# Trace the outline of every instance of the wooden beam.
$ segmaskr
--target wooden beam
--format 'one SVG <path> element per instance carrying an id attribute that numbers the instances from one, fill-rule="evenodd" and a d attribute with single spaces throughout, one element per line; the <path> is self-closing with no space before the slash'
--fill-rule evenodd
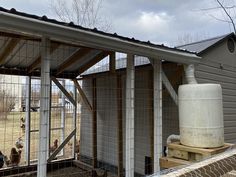
<path id="1" fill-rule="evenodd" d="M 77 73 L 77 77 L 79 75 L 88 69 L 92 66 L 94 65 L 100 61 L 104 58 L 108 56 L 110 53 L 111 52 L 104 51 L 100 53 L 95 56 L 92 60 L 81 67 Z"/>
<path id="2" fill-rule="evenodd" d="M 42 55 L 41 69 L 40 98 L 40 116 L 39 139 L 38 160 L 37 177 L 47 176 L 47 160 L 49 147 L 48 144 L 49 132 L 48 132 L 50 125 L 50 94 L 51 83 L 50 78 L 50 52 L 48 47 L 46 46 L 50 46 L 50 40 L 46 37 L 43 36 L 42 41 L 42 46 L 43 46 L 41 51 Z"/>
<path id="3" fill-rule="evenodd" d="M 93 80 L 92 78 L 92 83 L 93 99 L 93 113 L 92 118 L 93 116 L 92 121 L 92 135 L 93 153 L 92 164 L 94 168 L 97 168 L 97 89 L 96 78 L 94 78 Z"/>
<path id="4" fill-rule="evenodd" d="M 9 41 L 5 47 L 4 50 L 0 55 L 0 64 L 3 64 L 4 63 L 6 59 L 14 49 L 19 42 L 21 40 L 18 38 L 11 38 L 13 39 L 9 39 Z"/>
<path id="5" fill-rule="evenodd" d="M 24 34 L 25 35 L 19 34 L 15 34 L 11 32 L 5 32 L 1 31 L 0 34 L 1 37 L 16 38 L 20 38 L 18 39 L 25 40 L 36 41 L 41 42 L 41 38 L 28 35 Z"/>
<path id="6" fill-rule="evenodd" d="M 56 156 L 65 146 L 71 139 L 75 134 L 76 133 L 76 129 L 74 129 L 66 138 L 58 147 L 51 155 L 48 159 L 47 162 L 51 162 Z"/>
<path id="7" fill-rule="evenodd" d="M 76 101 L 74 99 L 70 94 L 61 84 L 54 76 L 51 76 L 51 79 L 57 86 L 67 98 L 73 105 L 76 105 Z"/>
<path id="8" fill-rule="evenodd" d="M 24 147 L 25 153 L 25 158 L 27 165 L 30 165 L 30 138 L 31 132 L 30 134 L 31 127 L 31 123 L 30 125 L 31 119 L 31 113 L 30 109 L 31 101 L 31 77 L 29 76 L 27 77 L 26 78 L 26 96 L 25 100 L 26 98 L 25 105 L 25 149 Z"/>
<path id="9" fill-rule="evenodd" d="M 121 75 L 118 75 L 117 78 L 117 138 L 118 154 L 118 177 L 122 177 L 124 176 L 123 171 L 123 123 L 122 108 L 122 79 Z"/>
<path id="10" fill-rule="evenodd" d="M 125 156 L 126 160 L 125 167 L 125 176 L 128 177 L 134 177 L 135 170 L 134 169 L 134 162 L 135 164 L 134 157 L 134 147 L 135 139 L 134 135 L 135 129 L 134 121 L 135 117 L 134 118 L 135 103 L 134 105 L 135 97 L 134 98 L 135 90 L 135 72 L 134 59 L 134 55 L 132 54 L 127 54 L 127 59 L 126 78 L 126 91 L 125 102 L 126 100 L 125 106 L 126 124 L 125 122 L 126 128 L 125 138 L 126 142 L 125 144 L 126 146 L 126 151 L 125 149 L 126 154 Z"/>
<path id="11" fill-rule="evenodd" d="M 172 86 L 172 85 L 163 71 L 162 72 L 162 81 L 164 85 L 168 91 L 169 93 L 176 105 L 178 105 L 178 96 L 173 87 Z"/>
<path id="12" fill-rule="evenodd" d="M 76 62 L 80 60 L 86 55 L 90 52 L 91 52 L 91 49 L 89 48 L 83 48 L 79 49 L 76 51 L 69 57 L 59 66 L 57 71 L 57 75 L 61 73 L 67 68 Z"/>
<path id="13" fill-rule="evenodd" d="M 39 54 L 34 60 L 34 61 L 27 69 L 27 70 L 29 74 L 33 72 L 38 66 L 39 68 L 39 66 L 41 62 L 41 54 Z M 60 44 L 58 43 L 53 43 L 53 45 L 51 45 L 50 52 L 51 55 L 58 47 L 59 49 Z"/>
<path id="14" fill-rule="evenodd" d="M 116 56 L 115 52 L 112 52 L 109 56 L 109 71 L 114 74 L 116 70 Z"/>
<path id="15" fill-rule="evenodd" d="M 151 164 L 150 164 L 152 168 L 151 171 L 151 173 L 153 173 L 154 165 L 154 117 L 153 112 L 154 114 L 153 109 L 153 71 L 152 69 L 149 73 L 148 87 L 149 91 L 148 90 L 149 94 L 148 102 L 149 118 L 149 134 L 150 148 L 151 160 Z"/>
<path id="16" fill-rule="evenodd" d="M 153 102 L 154 116 L 154 167 L 153 171 L 154 173 L 158 173 L 160 170 L 160 166 L 159 159 L 162 155 L 162 63 L 160 60 L 156 59 L 154 59 L 153 62 L 153 92 L 154 98 Z"/>
<path id="17" fill-rule="evenodd" d="M 27 68 L 28 73 L 32 73 L 39 65 L 41 62 L 41 55 L 40 55 L 38 56 L 37 56 L 33 63 Z"/>
<path id="18" fill-rule="evenodd" d="M 73 79 L 73 81 L 75 85 L 75 86 L 80 94 L 81 97 L 84 103 L 89 109 L 92 113 L 93 109 L 83 90 L 76 79 Z"/>

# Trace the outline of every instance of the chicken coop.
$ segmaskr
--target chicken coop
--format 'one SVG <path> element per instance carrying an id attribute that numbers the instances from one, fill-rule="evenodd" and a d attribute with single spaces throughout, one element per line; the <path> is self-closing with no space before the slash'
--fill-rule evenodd
<path id="1" fill-rule="evenodd" d="M 0 89 L 1 105 L 0 110 L 1 122 L 0 126 L 1 140 L 0 150 L 3 155 L 4 166 L 0 170 L 0 176 L 27 174 L 38 177 L 55 176 L 124 176 L 128 177 L 139 176 L 160 172 L 159 158 L 164 154 L 167 136 L 179 133 L 178 116 L 178 86 L 186 82 L 184 68 L 187 67 L 200 66 L 205 56 L 200 55 L 195 51 L 168 47 L 138 40 L 104 32 L 94 29 L 89 29 L 78 26 L 72 22 L 68 23 L 56 21 L 45 16 L 40 17 L 35 15 L 28 14 L 11 9 L 0 8 Z M 16 148 L 17 163 L 13 163 L 11 149 Z M 221 66 L 219 61 L 214 61 L 214 67 Z M 235 132 L 229 136 L 234 139 Z"/>

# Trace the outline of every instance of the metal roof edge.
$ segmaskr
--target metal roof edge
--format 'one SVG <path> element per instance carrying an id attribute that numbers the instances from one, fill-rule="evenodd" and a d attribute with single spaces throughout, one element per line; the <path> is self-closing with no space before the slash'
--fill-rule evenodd
<path id="1" fill-rule="evenodd" d="M 36 19 L 37 15 L 33 18 L 24 16 L 17 14 L 7 12 L 0 9 L 0 23 L 2 28 L 16 30 L 20 30 L 24 32 L 33 34 L 37 34 L 62 41 L 72 42 L 101 49 L 107 49 L 115 51 L 127 53 L 131 53 L 152 58 L 158 58 L 164 59 L 170 61 L 182 63 L 198 63 L 200 58 L 194 53 L 183 50 L 168 47 L 159 45 L 152 44 L 148 42 L 142 42 L 132 39 L 120 36 L 112 35 L 108 33 L 98 33 L 94 31 L 85 29 L 77 28 L 66 25 L 53 23 L 46 20 L 42 18 L 43 20 Z"/>

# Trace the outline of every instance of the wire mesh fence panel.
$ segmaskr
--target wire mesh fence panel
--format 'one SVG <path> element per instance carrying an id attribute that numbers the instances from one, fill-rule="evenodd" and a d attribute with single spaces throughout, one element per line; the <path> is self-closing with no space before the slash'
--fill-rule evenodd
<path id="1" fill-rule="evenodd" d="M 138 176 L 150 175 L 159 168 L 159 157 L 166 155 L 167 138 L 173 134 L 179 135 L 178 103 L 176 99 L 178 86 L 184 83 L 183 74 L 183 66 L 175 63 L 162 60 L 155 61 L 146 57 L 92 48 L 43 38 L 17 38 L 10 36 L 6 37 L 0 36 L 1 51 L 3 59 L 0 69 L 0 150 L 3 155 L 8 155 L 8 161 L 5 156 L 4 165 L 0 171 L 0 176 L 21 173 L 28 173 L 35 177 L 37 168 L 47 167 L 48 176 L 116 176 L 125 176 L 127 171 Z M 234 156 L 231 158 L 227 157 L 226 161 L 214 163 L 205 168 L 191 172 L 186 171 L 185 175 L 200 176 L 215 174 L 219 175 L 234 170 Z M 17 154 L 16 162 L 12 161 L 12 153 Z"/>

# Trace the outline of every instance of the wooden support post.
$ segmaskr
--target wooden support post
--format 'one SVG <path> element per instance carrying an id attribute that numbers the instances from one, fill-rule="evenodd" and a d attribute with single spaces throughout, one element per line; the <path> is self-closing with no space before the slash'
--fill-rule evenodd
<path id="1" fill-rule="evenodd" d="M 126 139 L 126 163 L 125 167 L 126 166 L 125 170 L 126 170 L 125 176 L 128 177 L 134 177 L 134 103 L 135 77 L 134 57 L 134 55 L 130 54 L 128 54 L 127 57 L 127 67 L 126 72 L 127 70 L 126 77 Z"/>
<path id="2" fill-rule="evenodd" d="M 58 147 L 51 155 L 48 159 L 48 160 L 46 161 L 51 162 L 56 156 L 64 147 L 70 140 L 75 134 L 76 133 L 76 129 L 74 129 L 66 138 Z"/>
<path id="3" fill-rule="evenodd" d="M 160 166 L 159 159 L 162 155 L 162 73 L 161 61 L 157 59 L 154 59 L 153 62 L 154 71 L 153 72 L 153 80 L 154 86 L 153 84 L 154 90 L 153 88 L 154 94 L 154 171 L 152 172 L 156 173 L 160 171 Z"/>
<path id="4" fill-rule="evenodd" d="M 91 112 L 93 110 L 92 107 L 87 98 L 81 87 L 76 79 L 73 80 L 73 81 L 75 85 L 75 86 L 80 94 L 81 97 L 83 102 L 84 102 L 84 103 L 89 109 Z"/>
<path id="5" fill-rule="evenodd" d="M 51 78 L 52 80 L 62 92 L 73 105 L 77 104 L 76 103 L 76 102 L 72 96 L 70 94 L 61 84 L 56 78 L 52 76 Z"/>
<path id="6" fill-rule="evenodd" d="M 117 78 L 117 138 L 118 154 L 118 177 L 123 177 L 123 125 L 122 106 L 122 79 L 121 75 L 118 75 Z"/>
<path id="7" fill-rule="evenodd" d="M 149 76 L 148 86 L 149 92 L 149 102 L 148 106 L 149 114 L 149 131 L 150 147 L 151 161 L 151 165 L 150 163 L 152 170 L 151 168 L 151 173 L 153 173 L 154 165 L 154 123 L 153 106 L 153 70 L 151 70 Z"/>
<path id="8" fill-rule="evenodd" d="M 97 89 L 96 78 L 95 78 L 93 79 L 92 80 L 93 99 L 93 106 L 92 123 L 92 135 L 93 147 L 92 145 L 93 149 L 93 159 L 92 164 L 94 168 L 97 168 Z"/>
<path id="9" fill-rule="evenodd" d="M 25 112 L 26 110 L 25 119 L 25 157 L 27 165 L 30 165 L 30 122 L 31 122 L 30 120 L 31 116 L 30 112 L 31 104 L 31 77 L 29 76 L 27 77 L 26 78 L 26 95 Z"/>
<path id="10" fill-rule="evenodd" d="M 61 141 L 62 143 L 65 139 L 65 126 L 66 110 L 66 104 L 65 95 L 63 94 L 61 94 L 61 106 L 62 106 L 60 110 L 61 114 L 61 129 L 62 127 L 61 132 Z M 63 78 L 62 83 L 62 85 L 65 89 L 65 81 Z M 63 156 L 65 153 L 65 149 L 63 149 Z"/>
<path id="11" fill-rule="evenodd" d="M 162 70 L 162 78 L 164 86 L 165 86 L 169 93 L 176 105 L 178 105 L 178 96 L 171 84 L 164 72 Z"/>
<path id="12" fill-rule="evenodd" d="M 50 64 L 50 57 L 49 59 L 50 53 L 50 40 L 44 37 L 42 39 L 41 51 L 42 55 L 41 70 L 41 84 L 40 105 L 40 120 L 39 139 L 39 143 L 38 162 L 37 173 L 37 177 L 46 177 L 47 175 L 47 158 L 49 149 L 48 148 L 48 130 L 50 115 Z"/>
<path id="13" fill-rule="evenodd" d="M 116 69 L 116 56 L 115 52 L 114 52 L 110 54 L 109 57 L 109 70 L 113 75 L 115 73 Z"/>
<path id="14" fill-rule="evenodd" d="M 77 130 L 77 101 L 76 102 L 76 103 L 73 107 L 73 121 L 74 129 Z M 73 145 L 72 156 L 76 159 L 77 159 L 77 155 L 79 154 L 75 154 L 76 144 L 77 132 L 76 130 L 74 136 Z M 73 87 L 74 99 L 77 100 L 77 89 L 76 90 L 75 84 Z"/>
<path id="15" fill-rule="evenodd" d="M 34 60 L 34 61 L 27 69 L 28 73 L 30 74 L 31 73 L 40 65 L 42 56 L 41 55 L 40 53 Z M 50 50 L 50 54 L 51 54 L 57 49 L 59 49 L 57 48 L 61 45 L 58 43 L 53 43 L 55 44 L 51 45 Z"/>

